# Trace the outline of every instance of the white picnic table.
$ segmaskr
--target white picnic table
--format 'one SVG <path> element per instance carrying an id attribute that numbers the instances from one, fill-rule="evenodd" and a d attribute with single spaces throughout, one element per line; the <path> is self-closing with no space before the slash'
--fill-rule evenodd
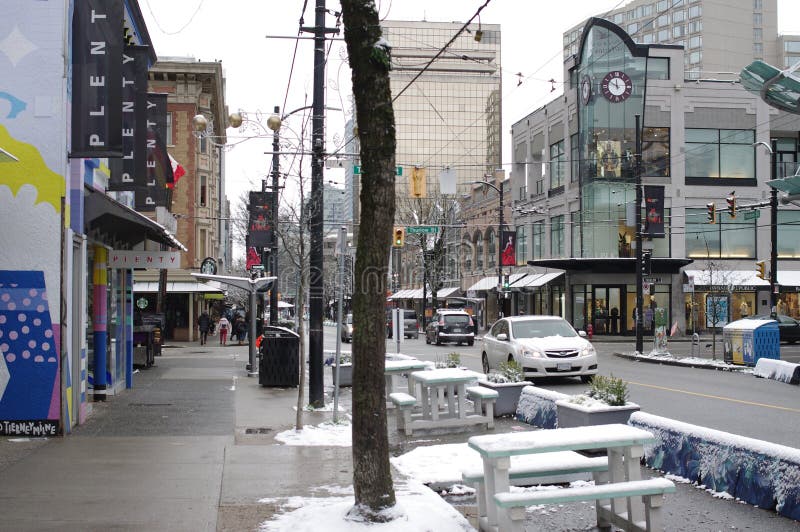
<path id="1" fill-rule="evenodd" d="M 395 386 L 396 377 L 399 376 L 409 374 L 416 371 L 431 369 L 434 367 L 434 363 L 410 358 L 409 359 L 387 360 L 385 362 L 386 398 L 388 398 L 390 394 L 396 391 Z"/>
<path id="2" fill-rule="evenodd" d="M 510 457 L 519 455 L 571 451 L 606 449 L 608 456 L 608 479 L 609 483 L 637 480 L 641 478 L 639 459 L 643 454 L 643 445 L 655 441 L 654 435 L 648 431 L 622 424 L 592 426 L 530 431 L 519 433 L 489 434 L 470 437 L 467 445 L 479 453 L 483 461 L 484 472 L 486 516 L 480 520 L 480 530 L 508 529 L 509 523 L 497 523 L 503 515 L 495 503 L 495 494 L 509 491 L 509 475 Z M 632 522 L 641 521 L 645 512 L 643 503 L 631 497 L 611 500 L 611 514 L 621 513 L 621 508 L 627 504 L 627 519 Z"/>

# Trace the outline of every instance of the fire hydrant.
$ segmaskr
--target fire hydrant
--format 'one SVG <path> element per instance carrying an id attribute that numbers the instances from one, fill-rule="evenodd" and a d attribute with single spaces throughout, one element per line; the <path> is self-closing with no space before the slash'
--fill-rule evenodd
<path id="1" fill-rule="evenodd" d="M 590 322 L 587 326 L 587 334 L 589 339 L 591 340 L 593 337 L 593 326 Z"/>

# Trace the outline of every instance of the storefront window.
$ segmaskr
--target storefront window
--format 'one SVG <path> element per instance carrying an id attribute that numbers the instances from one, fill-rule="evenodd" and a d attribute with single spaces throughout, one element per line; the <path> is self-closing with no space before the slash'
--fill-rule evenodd
<path id="1" fill-rule="evenodd" d="M 670 177 L 670 132 L 669 128 L 655 127 L 647 127 L 643 129 L 642 142 L 642 174 L 645 176 L 666 177 Z"/>

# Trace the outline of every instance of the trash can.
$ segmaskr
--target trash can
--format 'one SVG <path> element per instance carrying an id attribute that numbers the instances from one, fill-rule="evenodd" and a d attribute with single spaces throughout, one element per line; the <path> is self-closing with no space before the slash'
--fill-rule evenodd
<path id="1" fill-rule="evenodd" d="M 135 366 L 148 368 L 154 364 L 154 330 L 157 327 L 153 325 L 141 325 L 133 327 L 133 342 L 134 346 L 133 361 L 133 365 Z"/>
<path id="2" fill-rule="evenodd" d="M 760 358 L 780 359 L 780 341 L 778 325 L 777 321 L 768 319 L 742 319 L 729 323 L 723 327 L 724 352 L 724 361 L 728 363 L 754 366 Z"/>
<path id="3" fill-rule="evenodd" d="M 259 350 L 259 382 L 261 386 L 295 387 L 299 385 L 299 335 L 293 331 L 283 327 L 273 326 L 264 326 L 261 344 Z"/>

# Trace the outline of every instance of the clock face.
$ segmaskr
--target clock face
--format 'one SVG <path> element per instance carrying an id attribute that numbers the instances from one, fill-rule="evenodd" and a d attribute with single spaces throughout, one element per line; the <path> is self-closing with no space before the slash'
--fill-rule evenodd
<path id="1" fill-rule="evenodd" d="M 580 88 L 581 101 L 584 105 L 588 104 L 591 98 L 592 94 L 592 87 L 591 80 L 588 75 L 584 75 L 581 81 Z"/>
<path id="2" fill-rule="evenodd" d="M 601 85 L 602 92 L 606 99 L 613 103 L 621 102 L 627 99 L 632 93 L 632 80 L 628 75 L 621 71 L 611 71 L 603 79 Z"/>

